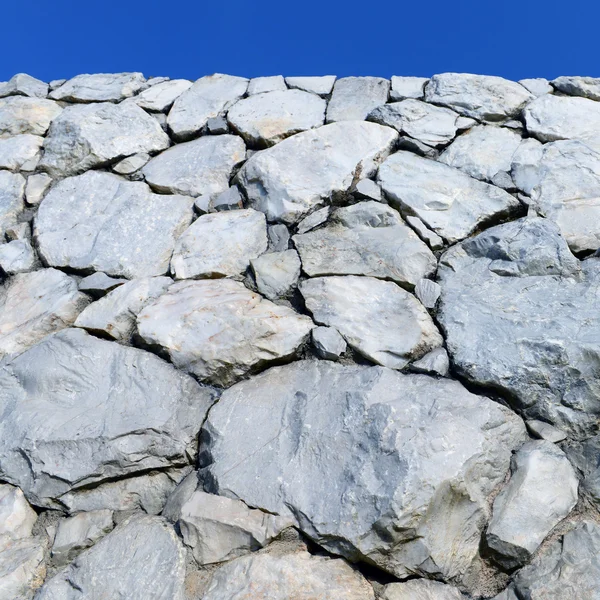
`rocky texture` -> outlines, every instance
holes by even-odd
[[[332,327],[319,326],[312,330],[312,342],[319,357],[330,360],[337,360],[346,351],[347,345],[344,339],[336,329]]]
[[[135,94],[144,88],[145,79],[141,73],[122,73],[118,74],[83,74],[72,78],[53,90],[49,95],[51,99],[73,102],[118,102]]]
[[[156,112],[163,112],[169,109],[177,98],[192,86],[192,82],[182,79],[165,81],[157,84],[141,92],[133,100],[136,104],[147,111]]]
[[[289,88],[294,89],[298,89],[316,94],[320,96],[326,96],[330,94],[333,88],[336,78],[335,76],[326,76],[316,77],[286,77],[285,80]]]
[[[464,597],[459,590],[455,587],[438,582],[426,580],[413,580],[402,583],[392,583],[385,586],[383,594],[380,596],[382,600],[464,600]]]
[[[52,181],[52,180],[46,173],[39,173],[28,177],[25,189],[25,199],[28,205],[36,205],[40,203],[45,193]]]
[[[96,272],[81,279],[79,283],[79,289],[97,298],[103,296],[107,293],[120,286],[128,282],[124,279],[110,277],[104,273],[100,272]]]
[[[62,112],[62,108],[54,101],[20,96],[11,96],[0,100],[0,136],[4,137],[22,134],[45,135],[52,121]]]
[[[289,295],[292,290],[297,283],[301,270],[301,263],[298,254],[295,250],[284,250],[286,251],[264,254],[250,261],[255,278],[258,291],[268,299],[273,300]]]
[[[32,271],[38,266],[38,262],[36,258],[35,252],[29,239],[18,239],[5,244],[0,244],[0,268],[5,274],[10,275]]]
[[[581,96],[596,101],[600,100],[600,79],[591,77],[561,76],[551,82],[552,87],[565,94],[573,96]]]
[[[248,96],[256,94],[278,91],[285,91],[287,88],[284,78],[280,75],[273,76],[257,77],[250,80],[247,91]]]
[[[25,180],[20,174],[12,173],[6,171],[0,170],[0,239],[4,238],[7,230],[11,227],[16,225],[18,216],[24,210],[24,204],[23,200],[25,185]]]
[[[328,123],[339,121],[362,120],[375,108],[387,102],[390,88],[390,81],[381,78],[371,77],[345,77],[335,82],[331,98],[328,105],[326,119]]]
[[[411,364],[411,370],[420,373],[432,374],[444,377],[448,375],[449,371],[449,358],[447,352],[444,348],[435,348],[420,359]]]
[[[13,171],[23,170],[26,171],[33,171],[37,165],[40,156],[40,152],[44,139],[40,136],[28,134],[24,134],[2,139],[0,137],[0,169],[5,169]]]
[[[20,73],[15,75],[7,82],[0,83],[0,97],[19,95],[31,97],[45,98],[48,93],[49,85],[24,73]]]
[[[424,86],[429,80],[426,78],[418,77],[392,76],[391,81],[390,100],[395,102],[407,98],[411,98],[420,99],[424,97]]]

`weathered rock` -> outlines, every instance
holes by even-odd
[[[591,258],[580,264],[573,256],[555,226],[549,220],[531,217],[493,228],[449,250],[441,259],[437,276],[443,288],[437,316],[446,333],[447,346],[457,372],[472,382],[504,391],[512,406],[528,418],[545,420],[576,437],[587,437],[595,431],[600,410],[600,389],[598,385],[598,358],[600,354],[600,318],[595,309],[597,288],[600,277],[600,260]]]
[[[162,346],[176,366],[190,371],[203,380],[226,386],[244,375],[273,361],[292,357],[307,337],[314,325],[309,318],[299,315],[289,308],[276,305],[245,288],[242,283],[227,279],[175,283],[169,290],[141,312],[138,317],[138,330],[141,337],[148,343]]]
[[[172,134],[176,140],[181,141],[190,138],[199,132],[207,123],[208,119],[219,116],[246,93],[248,85],[248,80],[243,78],[220,74],[216,74],[200,78],[186,91],[178,97],[169,113],[167,122]]]
[[[141,471],[183,465],[193,460],[198,430],[214,398],[210,390],[201,388],[194,380],[149,353],[100,340],[76,329],[69,329],[49,337],[0,368],[0,406],[3,416],[0,426],[0,477],[19,486],[33,503],[47,507],[60,506],[60,496],[72,490]]]
[[[152,86],[133,98],[132,101],[143,109],[154,112],[162,112],[167,111],[178,97],[192,86],[192,82],[184,79],[179,79],[165,81]]]
[[[517,188],[529,196],[533,189],[538,182],[539,178],[539,169],[543,154],[544,146],[537,140],[533,138],[525,138],[520,144],[512,157],[511,174],[514,183]]]
[[[529,79],[519,80],[518,84],[519,83],[524,87],[533,95],[537,97],[548,93],[552,93],[553,89],[547,79],[541,78],[531,78]]]
[[[35,252],[29,239],[25,239],[9,241],[9,243],[0,245],[0,269],[6,274],[11,275],[28,272],[33,270],[39,266]]]
[[[146,153],[138,153],[123,159],[113,166],[112,169],[115,173],[126,175],[130,175],[136,172],[149,162],[151,156]]]
[[[411,370],[418,373],[434,374],[445,377],[449,374],[449,358],[445,348],[436,348],[428,353],[420,359],[411,364]]]
[[[406,221],[423,241],[426,242],[431,249],[436,250],[440,249],[444,247],[444,242],[442,238],[428,228],[418,217],[410,215],[406,215]]]
[[[397,132],[389,128],[372,123],[358,122],[345,122],[332,124],[298,134],[287,139],[273,147],[257,154],[247,161],[238,174],[237,179],[244,189],[250,205],[266,214],[268,220],[293,224],[315,208],[328,202],[333,194],[348,190],[355,179],[368,177],[374,173],[378,164],[387,157],[397,138]]]
[[[44,269],[33,272],[15,275],[0,287],[0,357],[21,352],[34,345],[48,335],[70,326],[89,302],[88,297],[78,291],[76,282],[70,277],[55,269]]]
[[[364,120],[371,111],[378,106],[384,104],[388,101],[390,86],[389,80],[375,77],[347,77],[339,79],[335,82],[332,95],[328,105],[326,119],[327,123],[352,120]]]
[[[551,425],[545,422],[533,419],[525,422],[528,430],[534,437],[548,441],[553,443],[557,443],[566,439],[567,435],[562,431]]]
[[[23,211],[24,207],[24,200],[25,180],[22,175],[0,170],[0,240],[3,240],[8,229],[16,224],[19,213]]]
[[[517,116],[521,110],[534,97],[522,85],[499,77],[461,73],[445,73],[434,75],[425,87],[425,101],[448,107],[466,116],[481,120],[496,121]]]
[[[0,136],[9,136],[22,134],[45,135],[51,123],[63,110],[56,102],[50,100],[24,97],[19,95],[0,99]]]
[[[312,230],[326,222],[330,216],[331,208],[326,206],[313,212],[299,222],[296,229],[298,234],[303,234]]]
[[[573,96],[581,96],[596,101],[600,100],[600,79],[591,77],[564,76],[554,79],[551,83],[554,88],[565,94]]]
[[[177,145],[162,153],[150,161],[142,170],[146,180],[154,190],[164,193],[175,193],[194,196],[205,194],[218,194],[228,189],[233,168],[245,160],[245,145],[240,137],[231,135],[222,135],[218,136],[205,136],[187,143]]]
[[[329,361],[303,361],[276,368],[229,388],[210,412],[201,437],[201,461],[206,491],[241,499],[251,506],[282,516],[293,514],[304,532],[328,550],[354,560],[365,560],[401,578],[423,572],[458,580],[476,555],[486,517],[486,499],[507,473],[511,452],[526,436],[522,421],[508,409],[481,396],[472,395],[457,382],[420,375],[405,375],[380,367],[342,366]]]
[[[228,124],[226,118],[221,115],[220,116],[214,117],[209,118],[206,125],[208,132],[213,135],[223,134],[228,133]]]
[[[391,81],[390,100],[394,102],[408,98],[420,99],[424,97],[424,86],[430,79],[420,77],[398,76],[392,76]]]
[[[186,475],[172,491],[169,495],[162,511],[162,516],[175,524],[181,515],[181,510],[183,506],[196,490],[199,486],[198,471],[192,470]]]
[[[238,187],[236,186],[232,186],[225,191],[212,198],[209,203],[209,212],[219,212],[243,209],[243,199]]]
[[[68,106],[53,121],[44,144],[44,155],[39,163],[39,168],[54,176],[61,177],[81,173],[91,168],[100,167],[127,156],[139,153],[150,153],[163,150],[169,146],[169,138],[156,121],[143,110],[134,104],[94,103],[96,104]]]
[[[401,151],[394,154],[381,165],[378,176],[380,183],[390,202],[406,213],[416,215],[432,230],[450,243],[456,242],[472,233],[480,226],[491,219],[500,219],[519,209],[520,205],[518,200],[503,190],[475,179],[458,170],[443,164],[417,156],[408,152]]]
[[[52,181],[52,180],[46,173],[40,173],[38,174],[30,175],[27,179],[25,190],[25,200],[28,205],[36,205],[40,203],[43,198],[45,193]]]
[[[392,280],[411,288],[422,278],[432,274],[436,270],[436,258],[429,249],[403,221],[397,211],[384,204],[373,201],[368,201],[337,209],[333,213],[327,226],[316,231],[293,236],[294,243],[300,254],[303,269],[309,276],[328,275],[365,275]]]
[[[254,78],[249,81],[247,93],[249,96],[256,94],[287,90],[287,87],[284,78],[280,74],[275,76],[267,76]]]
[[[298,89],[316,94],[322,96],[326,96],[330,94],[333,88],[336,78],[336,76],[328,76],[295,77],[286,77],[285,80],[289,88],[294,89]]]
[[[269,241],[269,250],[273,252],[281,252],[287,250],[289,246],[290,235],[287,227],[282,224],[277,224],[273,225],[268,225],[267,230]]]
[[[171,270],[177,279],[232,277],[242,275],[250,264],[251,259],[258,257],[266,251],[268,244],[265,218],[263,214],[252,209],[246,209],[202,215],[180,236],[175,246],[171,263]]]
[[[126,598],[130,600],[184,600],[185,551],[173,528],[163,518],[146,516],[132,518],[116,528],[91,548],[85,551],[65,569],[46,582],[36,596],[36,600],[75,600],[79,598]]]
[[[53,99],[74,102],[118,102],[135,94],[145,87],[145,79],[142,73],[132,73],[105,74],[101,73],[77,75],[52,91],[48,96]]]
[[[0,539],[0,597],[12,600],[31,600],[37,588],[42,584],[46,571],[44,561],[44,547],[40,540],[35,538],[26,537],[14,540]]]
[[[91,171],[82,175],[61,180],[46,194],[35,220],[35,232],[41,257],[48,265],[81,270],[97,270],[113,276],[130,278],[160,275],[167,273],[175,241],[190,223],[193,215],[193,198],[152,194],[147,185],[141,182],[129,182],[109,173]]]
[[[0,98],[8,96],[18,95],[39,98],[46,98],[49,88],[48,84],[41,81],[24,73],[20,73],[15,75],[7,82],[0,83]]]
[[[24,240],[31,240],[31,226],[29,222],[19,222],[6,229],[5,236],[7,241]]]
[[[0,540],[6,536],[12,539],[19,539],[31,536],[33,528],[37,519],[37,515],[25,498],[22,491],[18,488],[7,484],[0,484]]]
[[[354,189],[354,193],[358,195],[359,197],[380,202],[384,202],[382,193],[381,188],[378,183],[370,179],[361,179],[356,185]]]
[[[34,170],[40,155],[40,151],[44,140],[42,137],[29,134],[24,134],[6,138],[0,138],[0,169],[7,169],[12,171],[25,170]]]
[[[393,368],[401,369],[414,359],[418,359],[432,349],[441,345],[443,340],[426,310],[413,296],[392,282],[379,280],[371,277],[337,276],[308,279],[299,285],[307,307],[317,323],[335,327],[345,339],[349,345],[374,363]]]
[[[511,467],[512,475],[511,479],[494,501],[492,517],[486,532],[486,542],[496,561],[508,568],[515,568],[527,562],[553,528],[570,512],[577,502],[578,481],[575,473],[565,454],[556,446],[549,441],[540,440],[529,442],[519,449],[513,458]]]
[[[461,593],[458,588],[435,581],[420,579],[407,581],[402,583],[392,583],[385,586],[382,595],[380,596],[381,600],[464,600],[464,596]]]
[[[441,287],[435,282],[429,279],[420,279],[415,286],[415,294],[425,307],[430,309],[434,309],[441,292]]]
[[[301,264],[297,251],[291,249],[280,252],[263,254],[257,258],[251,259],[250,263],[255,276],[258,291],[269,299],[274,300],[288,295],[297,283],[301,270]]]
[[[342,354],[346,351],[347,345],[344,339],[336,329],[331,327],[325,327],[322,326],[312,329],[312,342],[318,356],[327,360],[338,360]]]
[[[100,297],[119,286],[124,284],[129,280],[110,277],[104,273],[100,272],[96,272],[91,275],[83,278],[79,283],[79,289],[96,297]]]

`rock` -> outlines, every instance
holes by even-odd
[[[548,80],[542,78],[522,79],[518,83],[527,89],[532,95],[536,97],[541,96],[548,93],[552,93],[553,89]]]
[[[516,575],[515,580],[518,596],[532,600],[561,600],[565,598],[572,600],[589,600],[600,596],[600,564],[598,558],[600,551],[600,527],[591,521],[585,521],[551,544],[527,566]]]
[[[162,294],[174,282],[168,277],[153,277],[139,279],[124,283],[99,300],[89,305],[78,317],[74,325],[85,329],[93,333],[100,333],[112,339],[120,341],[128,341],[135,329],[136,317],[147,304]]]
[[[428,229],[426,225],[417,217],[410,215],[406,215],[406,221],[424,242],[426,242],[432,250],[438,250],[444,247],[444,243],[443,239],[432,231]]]
[[[420,99],[424,97],[424,86],[429,80],[429,78],[401,76],[392,76],[391,81],[390,100],[394,102],[408,98]]]
[[[128,157],[120,161],[111,168],[116,173],[124,175],[129,175],[134,173],[143,167],[150,160],[150,156],[146,153],[139,153]]]
[[[462,595],[458,588],[438,582],[422,579],[417,579],[399,583],[392,583],[385,586],[382,595],[380,596],[381,600],[464,600],[465,597]]]
[[[370,179],[362,179],[355,185],[354,191],[359,197],[380,202],[385,202],[382,194],[381,188],[378,183]]]
[[[176,283],[164,294],[142,311],[138,317],[138,332],[145,343],[161,345],[169,355],[173,364],[194,374],[199,378],[225,387],[255,369],[263,367],[273,361],[291,358],[307,337],[314,325],[308,317],[299,315],[287,307],[275,305],[245,288],[242,283],[226,279],[221,280],[189,281]]]
[[[57,183],[46,195],[37,214],[34,230],[41,258],[49,265],[80,270],[98,270],[112,276],[132,278],[162,275],[167,272],[175,241],[190,224],[193,213],[193,198],[152,194],[147,185],[141,182],[128,182],[115,175],[91,170],[82,175],[65,179]]]
[[[538,182],[539,176],[539,169],[543,154],[544,147],[539,141],[532,138],[525,138],[520,144],[512,157],[511,170],[511,176],[516,187],[529,196]]]
[[[565,454],[556,446],[549,441],[539,440],[529,442],[519,449],[511,461],[512,476],[509,482],[494,500],[492,517],[486,533],[486,541],[497,562],[509,569],[520,566],[527,562],[553,528],[568,515],[577,502],[578,481],[575,473]]]
[[[10,241],[9,243],[0,245],[0,269],[8,275],[12,275],[20,273],[24,273],[33,270],[39,266],[36,255],[31,243],[28,239]]]
[[[181,514],[181,510],[183,506],[196,490],[199,486],[198,472],[193,470],[188,473],[172,491],[169,495],[162,511],[161,515],[173,523],[177,522]]]
[[[241,138],[231,135],[221,135],[219,136],[207,136],[182,144],[178,144],[151,160],[142,170],[146,180],[154,190],[164,193],[174,193],[195,196],[206,194],[218,194],[228,189],[232,170],[245,159],[245,146]]]
[[[7,138],[0,138],[0,169],[7,169],[12,171],[25,170],[24,166],[32,166],[28,170],[33,170],[39,159],[41,149],[44,139],[39,136],[28,134],[23,134]]]
[[[298,234],[304,234],[318,227],[326,222],[330,215],[331,210],[329,206],[327,206],[313,212],[299,222],[296,229]]]
[[[167,122],[174,138],[178,141],[189,139],[198,133],[207,123],[208,119],[219,116],[246,93],[248,85],[248,80],[243,78],[220,74],[215,74],[200,78],[186,91],[178,97],[169,113]]]
[[[19,486],[34,504],[45,507],[60,507],[60,497],[70,491],[148,470],[185,465],[193,460],[199,428],[213,400],[212,392],[158,358],[146,352],[97,339],[78,329],[69,329],[47,338],[2,366],[0,370],[0,407],[4,416],[0,426],[0,477]]]
[[[298,254],[295,250],[287,250],[280,252],[263,254],[257,258],[251,259],[250,263],[254,273],[258,290],[263,295],[271,300],[275,300],[287,296],[296,285],[301,271],[301,263]]]
[[[335,210],[327,226],[316,231],[293,236],[294,243],[300,254],[303,269],[309,276],[330,275],[366,275],[395,281],[412,289],[421,278],[433,274],[436,267],[436,259],[429,249],[403,221],[397,211],[386,205],[373,201],[368,201]]]
[[[4,540],[7,544],[0,551],[0,597],[12,600],[32,600],[36,590],[42,584],[46,571],[44,561],[44,547],[39,539],[28,537],[10,541]]]
[[[159,83],[143,91],[132,99],[133,102],[145,110],[155,112],[165,112],[170,108],[178,97],[192,86],[192,82],[184,79],[179,79],[175,80],[170,80]]]
[[[226,561],[239,557],[264,547],[284,529],[293,525],[295,521],[289,517],[280,517],[268,514],[256,509],[251,509],[239,500],[209,494],[196,489],[182,506],[178,524],[185,544],[191,548],[194,558],[199,565],[203,565]]]
[[[357,122],[344,122],[331,124],[295,135],[272,147],[255,155],[246,162],[236,177],[244,190],[250,206],[264,212],[270,222],[274,221],[294,224],[311,211],[329,201],[332,195],[348,190],[358,175],[362,178],[371,176],[379,163],[387,157],[397,138],[397,131],[373,123]]]
[[[62,108],[54,101],[20,96],[12,96],[0,100],[0,136],[11,136],[23,134],[30,134],[42,136],[46,134],[51,122],[62,112]]]
[[[6,229],[5,236],[7,241],[24,240],[31,240],[31,227],[29,222],[20,222]]]
[[[242,275],[250,264],[251,259],[258,257],[266,251],[268,244],[265,218],[263,214],[252,209],[246,209],[201,215],[180,237],[175,246],[171,263],[171,270],[177,279],[231,277]]]
[[[17,354],[36,344],[48,335],[70,326],[89,302],[88,297],[78,291],[76,282],[70,277],[59,271],[52,269],[43,269],[30,273],[18,274],[6,281],[0,288],[0,358],[10,354]]]
[[[56,79],[49,82],[49,87],[50,91],[52,91],[57,88],[66,83],[67,79],[62,78],[64,79]]]
[[[313,314],[315,322],[336,328],[350,346],[374,363],[392,368],[401,369],[414,359],[418,359],[432,349],[441,345],[443,340],[427,312],[413,296],[392,282],[379,280],[371,277],[337,276],[315,278],[304,281],[299,286],[308,310]]]
[[[52,180],[46,173],[40,173],[38,174],[30,175],[27,179],[25,190],[25,200],[28,205],[32,205],[34,206],[40,203],[43,198],[45,193],[52,181]]]
[[[554,224],[546,219],[530,217],[495,227],[449,250],[441,259],[437,274],[442,290],[437,317],[446,333],[447,346],[457,372],[471,382],[501,391],[514,408],[528,419],[544,420],[575,437],[588,437],[595,432],[600,406],[600,391],[597,384],[596,360],[600,357],[599,316],[594,308],[600,272],[600,260],[590,259],[579,263],[571,253]]]
[[[295,77],[286,77],[285,80],[289,88],[294,89],[298,89],[316,94],[323,97],[328,96],[331,92],[335,83],[336,77],[331,75],[329,76]]]
[[[280,556],[266,553],[244,557],[228,563],[219,568],[214,574],[203,600],[229,600],[236,597],[257,600],[288,600],[292,598],[316,600],[327,600],[337,598],[348,600],[374,600],[373,589],[363,577],[343,560],[311,555],[307,552],[303,551]]]
[[[332,95],[327,108],[326,122],[330,123],[338,121],[359,120],[364,120],[372,110],[388,101],[390,86],[389,80],[375,77],[347,77],[336,80]]]
[[[575,77],[563,76],[555,79],[551,82],[552,87],[565,94],[572,96],[581,96],[596,101],[600,100],[600,79],[591,77]]]
[[[479,181],[452,167],[408,153],[400,150],[389,158],[380,166],[378,177],[384,191],[391,203],[407,213],[416,215],[432,230],[451,244],[471,234],[480,226],[492,219],[500,219],[519,209],[521,205],[518,200],[503,190]]]
[[[99,510],[97,511],[83,512],[63,520],[59,521],[56,534],[52,548],[52,558],[57,566],[64,566],[70,562],[83,550],[93,545],[113,529],[113,523],[112,510]]]
[[[600,436],[595,431],[595,435],[584,440],[576,442],[572,442],[565,446],[565,450],[572,464],[577,468],[581,475],[581,493],[596,506],[600,506],[600,466],[598,463],[598,454],[600,450]]]
[[[449,370],[449,358],[445,348],[436,348],[428,353],[419,360],[411,364],[411,368],[414,372],[438,375],[444,377],[448,376]]]
[[[567,435],[560,430],[545,422],[533,419],[526,421],[526,425],[529,432],[531,434],[535,437],[541,439],[546,440],[553,443],[557,443],[566,439]]]
[[[0,240],[4,240],[7,230],[16,225],[18,216],[24,209],[24,201],[25,179],[19,174],[11,173],[7,171],[0,170]]]
[[[4,540],[6,536],[14,540],[32,536],[32,531],[37,519],[37,515],[25,498],[22,491],[18,488],[7,484],[0,484],[0,540]]]
[[[229,132],[227,120],[222,116],[216,116],[208,119],[207,124],[208,133],[213,135],[224,134]]]
[[[257,77],[250,80],[247,92],[248,96],[256,94],[287,90],[287,87],[284,78],[280,74],[275,76]]]
[[[173,528],[160,517],[143,516],[133,518],[120,525],[89,549],[80,554],[76,561],[44,583],[35,600],[75,600],[79,598],[126,598],[130,600],[184,600],[185,551]]]
[[[436,149],[410,137],[405,135],[401,135],[398,140],[397,146],[397,150],[405,150],[424,157],[430,158],[434,160],[439,156],[439,151]]]
[[[220,194],[209,201],[209,211],[214,212],[219,212],[243,209],[243,199],[237,186],[232,186],[225,191],[220,193]]]
[[[425,87],[425,101],[448,107],[463,115],[480,120],[497,121],[518,116],[521,109],[534,98],[524,87],[517,83],[500,77],[459,73],[443,73],[432,77]]]
[[[8,82],[0,83],[0,98],[3,97],[17,95],[39,98],[46,98],[49,88],[48,84],[41,81],[24,73],[15,74]]]
[[[289,246],[289,240],[290,238],[289,231],[285,225],[281,224],[277,224],[273,225],[268,225],[267,230],[269,241],[269,251],[276,252],[281,252],[287,250]]]
[[[96,272],[89,276],[83,278],[79,283],[79,289],[96,297],[100,297],[114,289],[126,283],[129,280],[125,279],[112,278],[101,272]]]
[[[342,354],[346,351],[347,345],[344,339],[336,329],[331,327],[325,327],[322,326],[312,329],[312,342],[318,356],[327,360],[338,360]]]
[[[269,370],[227,390],[210,412],[201,435],[200,458],[206,491],[244,500],[246,504],[280,516],[294,515],[302,531],[330,552],[373,564],[397,577],[427,573],[459,580],[477,553],[481,532],[486,519],[486,499],[508,470],[511,451],[527,437],[521,420],[511,411],[483,397],[471,394],[456,381],[404,374],[380,367],[344,366],[328,361],[302,361]]]
[[[195,198],[194,204],[194,208],[197,213],[201,215],[208,213],[210,209],[211,199],[210,195],[203,195]]]
[[[38,166],[52,176],[61,177],[78,174],[90,169],[107,165],[124,157],[139,153],[150,153],[163,150],[169,146],[169,138],[154,119],[139,107],[130,103],[119,104],[103,103],[69,106],[53,121],[44,144],[44,154]]]
[[[519,600],[514,590],[514,587],[511,585],[493,598],[493,600]]]
[[[415,286],[415,294],[417,297],[426,308],[434,309],[441,292],[441,288],[439,284],[429,279],[420,279]]]
[[[145,87],[145,79],[142,73],[132,73],[105,74],[101,73],[77,75],[52,91],[48,96],[53,99],[71,102],[119,102],[124,99],[133,96]]]

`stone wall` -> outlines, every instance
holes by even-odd
[[[0,599],[281,600],[475,600],[589,600],[600,597],[600,435],[600,80],[579,77],[513,82],[496,77],[445,73],[431,78],[239,77],[213,74],[193,82],[126,73],[85,75],[47,84],[21,73],[0,88]]]

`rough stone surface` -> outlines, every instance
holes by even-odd
[[[22,175],[0,170],[0,241],[4,238],[7,230],[16,224],[18,215],[24,210],[24,200],[25,180]]]
[[[285,80],[289,88],[294,89],[298,89],[316,94],[322,96],[328,96],[332,91],[336,78],[335,76],[322,76],[318,77],[315,76],[311,77],[287,77]]]
[[[209,203],[209,212],[220,212],[232,210],[238,210],[243,209],[243,198],[237,186],[233,186],[211,199]]]
[[[38,266],[38,262],[30,241],[26,239],[10,241],[9,243],[0,245],[0,269],[8,275],[12,275],[32,271]]]
[[[541,78],[530,78],[518,81],[524,87],[532,94],[537,97],[548,93],[552,93],[553,89],[547,79]]]
[[[29,134],[23,134],[2,139],[0,137],[0,169],[5,169],[13,171],[24,170],[30,171],[34,170],[40,155],[40,150],[44,141],[42,137]]]
[[[146,153],[138,153],[123,159],[113,166],[112,170],[116,173],[124,175],[130,175],[136,172],[144,166],[150,159],[150,155]]]
[[[289,246],[290,235],[287,227],[282,224],[276,224],[272,225],[268,225],[267,230],[269,241],[269,250],[273,252],[281,252],[287,250]]]
[[[364,120],[371,111],[378,106],[387,103],[390,87],[390,80],[374,77],[345,77],[335,82],[331,98],[328,105],[326,119],[327,123],[352,120]]]
[[[406,222],[410,225],[420,238],[428,244],[431,249],[438,250],[444,247],[444,242],[442,238],[428,228],[418,217],[410,215],[406,215]]]
[[[145,110],[155,112],[163,112],[169,109],[180,95],[192,86],[192,82],[184,79],[172,80],[159,83],[143,91],[131,100]]]
[[[20,96],[12,96],[0,100],[0,136],[4,137],[22,134],[45,135],[51,123],[63,110],[56,102],[44,99],[31,98]]]
[[[553,443],[557,443],[567,438],[567,435],[562,431],[545,422],[533,419],[526,422],[528,430],[534,437],[546,440]]]
[[[363,198],[370,200],[374,200],[380,202],[384,201],[382,193],[381,188],[376,182],[370,179],[361,179],[356,185],[354,189],[355,194]]]
[[[301,271],[301,262],[297,252],[291,249],[280,252],[263,254],[257,258],[250,261],[255,278],[258,291],[270,300],[275,300],[288,295],[296,285]]]
[[[35,590],[42,584],[46,571],[44,560],[44,546],[39,539],[28,537],[12,540],[0,539],[0,597],[12,600],[31,600],[34,596]]]
[[[25,498],[22,491],[18,488],[7,484],[0,484],[0,540],[3,540],[5,536],[15,539],[30,537],[35,523],[37,519],[37,515]]]
[[[284,78],[280,74],[275,76],[257,77],[250,80],[247,92],[248,96],[256,94],[277,91],[281,91],[288,90]]]
[[[146,80],[141,73],[120,73],[118,74],[83,74],[74,77],[52,91],[49,95],[51,99],[73,102],[118,102],[133,95],[143,89]]]
[[[420,279],[415,286],[415,294],[425,307],[430,309],[434,309],[441,292],[441,287],[435,282],[429,279]]]
[[[565,76],[554,79],[551,83],[552,87],[565,94],[573,96],[581,96],[596,101],[600,100],[600,79],[591,77]]]
[[[346,351],[347,345],[344,339],[336,329],[331,327],[325,327],[321,326],[312,329],[312,342],[318,356],[324,359],[331,360],[338,360],[342,354]]]
[[[106,293],[127,282],[127,280],[110,277],[104,273],[100,272],[96,272],[91,275],[83,278],[79,283],[79,289],[93,296],[98,297],[105,295]]]
[[[52,179],[46,173],[40,173],[38,174],[30,175],[27,179],[25,190],[25,199],[28,205],[36,205],[40,203],[45,193],[52,181]]]
[[[330,206],[326,206],[313,212],[299,222],[296,228],[297,234],[304,234],[318,227],[327,221],[331,212]]]
[[[455,587],[434,581],[426,580],[412,580],[401,583],[393,583],[386,585],[381,596],[381,600],[464,600],[464,597],[459,590]]]
[[[424,97],[424,86],[429,80],[426,78],[418,77],[392,76],[391,81],[390,100],[394,102],[408,98],[420,99]]]
[[[48,84],[41,81],[24,73],[20,73],[15,75],[7,82],[0,83],[0,97],[18,95],[41,98],[46,98],[49,88]]]
[[[445,348],[436,348],[428,353],[420,359],[411,364],[411,369],[416,372],[420,373],[433,374],[445,377],[449,374],[449,358]]]

